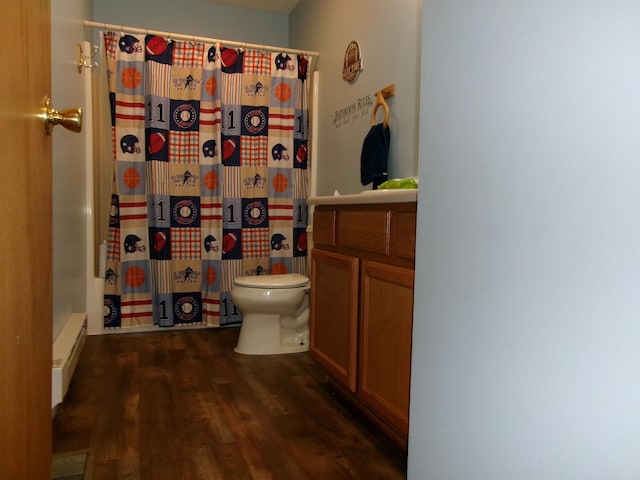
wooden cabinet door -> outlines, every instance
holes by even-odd
[[[414,270],[368,261],[362,261],[360,346],[359,347],[360,369],[360,384],[358,394],[359,399],[376,413],[391,427],[405,437],[408,433],[411,349],[413,304]]]
[[[312,249],[311,286],[310,352],[313,358],[339,383],[354,393],[356,389],[357,361],[358,292],[359,273],[359,260],[353,257],[318,249]]]

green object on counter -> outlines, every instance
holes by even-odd
[[[410,178],[398,179],[394,179],[388,180],[379,185],[377,189],[413,189],[418,188],[418,183],[414,178],[408,177]]]

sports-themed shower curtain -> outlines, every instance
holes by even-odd
[[[227,48],[223,45],[171,40],[160,36],[104,32],[108,74],[115,162],[114,192],[112,198],[105,280],[105,328],[157,325],[200,324],[215,326],[241,322],[241,316],[231,303],[230,292],[235,276],[294,272],[306,274],[308,96],[307,57],[249,49]]]

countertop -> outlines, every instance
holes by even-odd
[[[386,189],[381,190],[370,190],[364,191],[358,194],[352,194],[308,197],[307,204],[312,205],[374,204],[379,203],[393,203],[416,202],[418,189]]]

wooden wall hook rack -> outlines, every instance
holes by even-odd
[[[395,85],[391,84],[383,88],[375,93],[376,98],[376,102],[373,109],[371,119],[371,125],[374,126],[375,124],[375,118],[377,110],[381,105],[384,109],[385,115],[383,123],[383,127],[387,128],[389,121],[390,112],[389,107],[385,99],[392,97],[395,93]]]
[[[376,96],[379,92],[380,93],[384,99],[390,98],[390,97],[394,96],[395,92],[395,84],[391,84],[387,86],[376,92]]]

